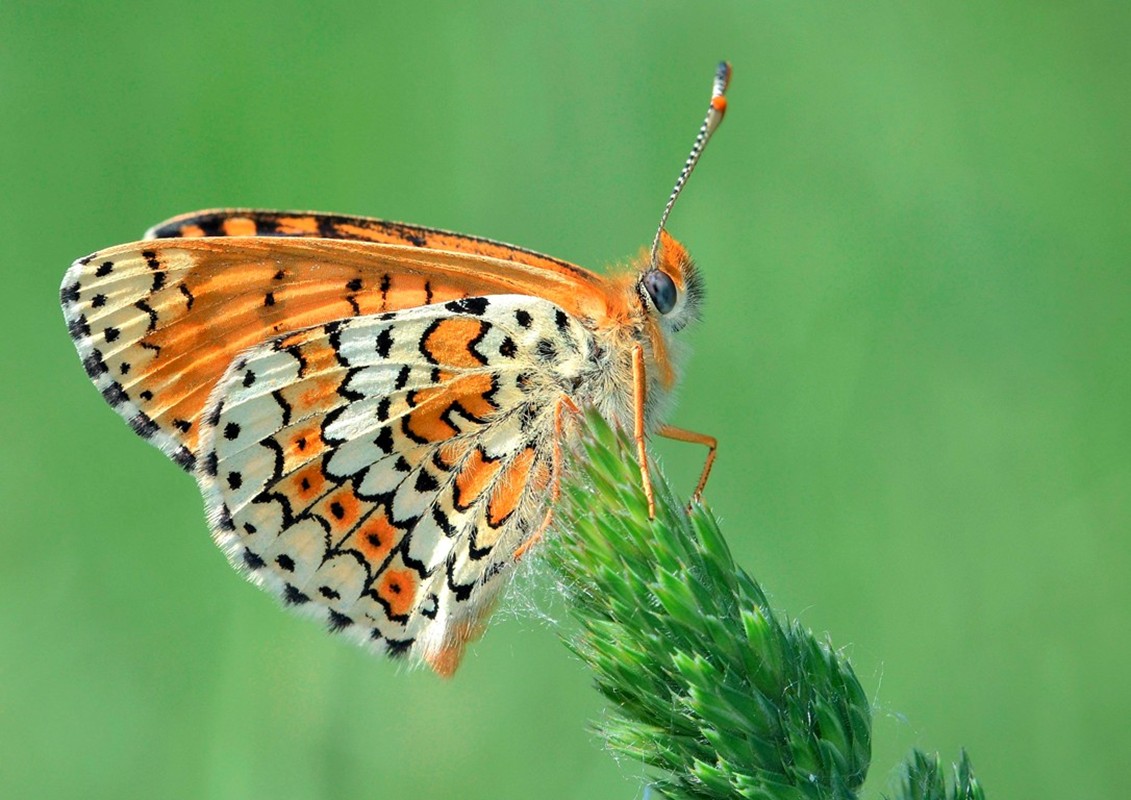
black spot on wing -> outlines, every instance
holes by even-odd
[[[107,403],[113,407],[116,407],[129,399],[121,385],[115,381],[107,385],[102,391],[103,396]]]
[[[214,404],[209,411],[206,423],[214,427],[218,425],[223,411],[224,402],[222,400]]]
[[[68,331],[72,338],[76,340],[82,338],[89,337],[92,332],[85,315],[81,315],[76,319],[70,320],[68,324]]]
[[[284,589],[284,602],[289,605],[301,605],[309,602],[310,598],[294,586],[288,583]]]
[[[91,353],[86,356],[83,361],[84,368],[88,376],[93,380],[108,372],[108,368],[99,350],[93,349]]]
[[[385,328],[380,331],[375,340],[375,348],[378,355],[382,358],[388,358],[393,343],[392,328]]]
[[[243,554],[243,560],[246,567],[252,570],[257,570],[265,566],[264,560],[258,555],[245,547]]]
[[[393,448],[394,442],[391,428],[386,426],[382,428],[378,435],[374,440],[374,444],[381,449],[383,453],[390,454]]]
[[[455,313],[464,313],[479,316],[483,315],[490,304],[486,297],[471,297],[451,301],[443,305],[446,309]]]
[[[144,438],[150,438],[158,432],[158,426],[152,419],[142,412],[139,412],[130,419],[129,423],[131,427],[136,433]]]
[[[172,455],[172,459],[187,472],[191,472],[195,469],[196,461],[195,455],[184,446],[180,446]]]
[[[76,281],[75,283],[62,287],[60,295],[61,302],[65,304],[74,303],[79,300],[80,290],[80,283]],[[98,295],[95,299],[101,297],[105,300],[104,295]]]
[[[424,494],[435,492],[439,487],[439,482],[426,470],[422,469],[418,472],[414,487],[417,492]]]
[[[414,643],[415,639],[401,640],[386,639],[386,651],[388,656],[392,658],[401,658],[407,655]],[[379,635],[375,628],[374,633]]]

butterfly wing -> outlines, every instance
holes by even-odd
[[[212,392],[202,424],[198,476],[214,536],[237,569],[293,606],[313,612],[338,629],[392,654],[411,653],[445,675],[455,670],[466,642],[477,636],[496,595],[515,565],[515,552],[534,532],[546,513],[547,487],[554,470],[554,421],[560,397],[582,385],[596,350],[591,333],[551,302],[526,296],[506,295],[474,298],[334,322],[275,338],[239,355]],[[553,358],[546,358],[549,337],[560,347]]]
[[[215,209],[179,215],[154,226],[146,232],[145,239],[248,236],[290,237],[344,239],[466,253],[518,263],[541,270],[558,271],[576,275],[586,273],[580,267],[545,254],[490,239],[438,229],[367,217],[323,213],[250,209]]]
[[[196,462],[201,413],[210,391],[240,351],[287,332],[327,322],[494,293],[514,293],[554,298],[574,315],[596,319],[607,313],[605,279],[583,270],[544,269],[481,255],[375,242],[305,238],[234,237],[230,238],[162,239],[113,247],[75,262],[64,278],[60,293],[65,317],[86,371],[106,400],[138,432],[191,472]]]

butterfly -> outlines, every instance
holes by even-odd
[[[708,455],[696,493],[701,493],[714,458],[716,439],[663,424],[680,363],[679,333],[699,315],[703,284],[691,258],[664,227],[675,202],[724,112],[731,67],[723,62],[715,75],[709,110],[665,208],[651,246],[628,271],[605,277],[547,255],[478,237],[383,220],[318,213],[228,209],[188,213],[152,227],[141,241],[101,250],[72,264],[60,287],[64,316],[86,372],[109,405],[140,435],[197,478],[214,538],[237,570],[290,605],[381,651],[422,661],[442,676],[454,673],[469,642],[478,637],[505,581],[550,522],[561,479],[563,450],[579,435],[579,410],[591,407],[636,437],[643,487],[653,505],[644,444],[649,433],[708,446]]]

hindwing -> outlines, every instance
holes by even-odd
[[[210,396],[203,419],[198,476],[215,538],[238,569],[294,606],[313,611],[335,630],[347,631],[391,653],[413,652],[444,674],[454,670],[465,642],[478,634],[480,622],[515,563],[515,551],[534,533],[547,511],[548,485],[555,471],[554,419],[558,401],[582,382],[594,349],[590,332],[549,301],[517,295],[494,295],[333,322],[271,339],[237,356]],[[548,336],[557,344],[556,358],[546,358]]]

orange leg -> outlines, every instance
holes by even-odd
[[[562,455],[561,451],[562,429],[562,415],[563,409],[580,414],[580,410],[570,397],[563,395],[555,408],[554,429],[554,436],[551,465],[551,499],[545,517],[534,534],[519,546],[513,555],[516,561],[520,560],[530,547],[539,541],[553,520],[553,509],[561,494],[560,484]]]
[[[642,486],[647,499],[649,519],[655,519],[655,508],[654,493],[648,469],[645,441],[644,418],[646,385],[645,380],[645,365],[643,348],[640,344],[636,344],[633,349],[633,362],[634,424],[633,436],[637,446],[637,450],[641,473]]]
[[[692,496],[692,502],[698,502],[701,497],[717,454],[717,439],[711,436],[668,425],[661,425],[657,431],[658,435],[674,440],[694,444],[700,444],[708,447],[708,454],[697,486]]]

